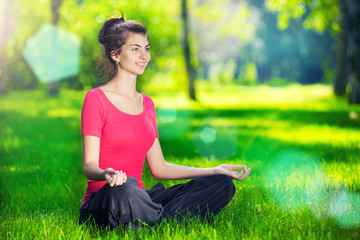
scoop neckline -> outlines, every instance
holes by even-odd
[[[124,115],[134,116],[138,116],[142,115],[145,111],[146,104],[145,97],[143,93],[138,93],[142,95],[143,108],[141,112],[137,114],[133,114],[125,112],[122,110],[121,110],[112,103],[108,98],[105,93],[101,88],[96,88],[99,90],[106,100],[107,101],[108,101],[111,106],[121,113],[126,114]]]

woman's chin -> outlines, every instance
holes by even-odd
[[[138,75],[142,75],[145,71],[144,70],[142,71],[137,71],[136,74]]]

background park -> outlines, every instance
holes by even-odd
[[[0,8],[0,239],[269,239],[360,239],[360,234],[360,64],[360,0],[172,0],[101,0],[1,0]],[[147,25],[152,59],[144,74],[138,78],[138,90],[152,97],[156,106],[160,141],[167,161],[191,166],[212,167],[223,163],[244,164],[252,169],[250,176],[244,182],[235,182],[237,192],[233,200],[215,219],[214,224],[202,224],[195,218],[184,224],[169,221],[153,228],[143,228],[137,234],[119,229],[114,231],[78,226],[77,222],[80,206],[86,185],[86,179],[82,171],[82,152],[80,130],[80,115],[85,92],[102,84],[96,66],[101,49],[97,41],[97,34],[103,22],[119,10],[123,12],[126,19],[133,19]],[[145,165],[143,179],[147,189],[157,183]],[[167,187],[185,181],[161,181]]]

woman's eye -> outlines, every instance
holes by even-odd
[[[147,51],[148,51],[151,49],[149,48],[144,49]]]
[[[138,51],[138,48],[133,48],[132,51]]]

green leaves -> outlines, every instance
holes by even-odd
[[[336,22],[338,14],[338,0],[316,0],[312,1],[306,0],[266,0],[266,6],[270,11],[274,12],[278,12],[278,21],[277,25],[279,29],[284,30],[288,27],[291,18],[298,18],[303,17],[307,12],[308,14],[304,21],[303,26],[308,29],[314,29],[317,33],[321,33],[327,30],[338,32],[338,28],[334,22]]]

